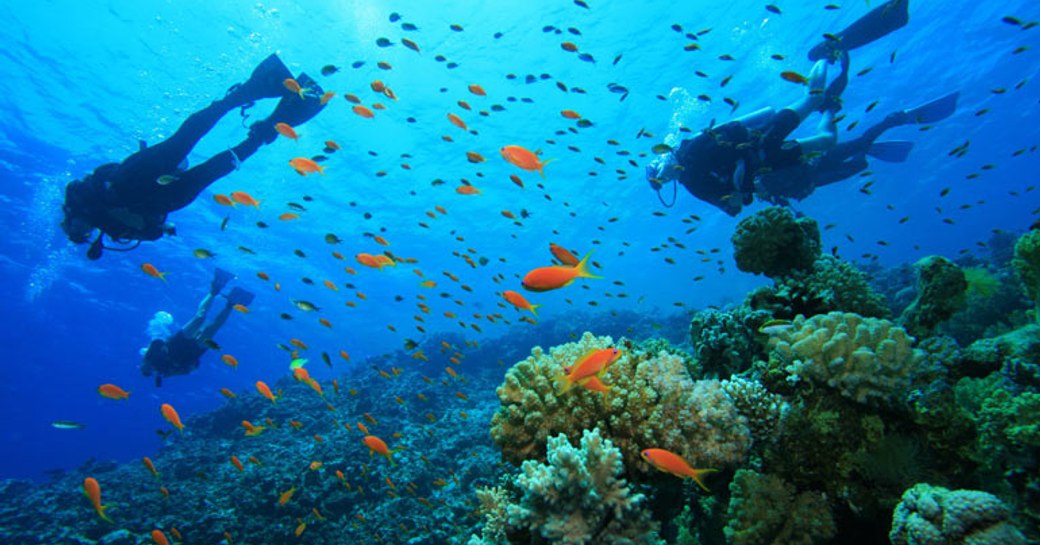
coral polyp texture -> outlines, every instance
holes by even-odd
[[[1025,545],[1026,539],[1010,521],[1010,511],[997,497],[985,492],[973,490],[952,490],[927,484],[917,484],[904,493],[901,501],[893,513],[890,541],[894,545]]]
[[[742,469],[737,471],[729,487],[731,494],[727,511],[727,523],[724,530],[727,542],[732,545],[810,545],[824,542],[834,536],[836,528],[825,494],[818,492],[797,492],[793,486],[777,476]]]
[[[583,430],[598,428],[621,451],[629,478],[638,478],[656,474],[656,470],[641,460],[640,453],[645,448],[662,448],[683,456],[694,467],[716,468],[743,462],[752,438],[745,419],[717,380],[692,380],[683,357],[663,350],[654,354],[641,351],[635,344],[624,340],[616,344],[610,337],[597,337],[585,332],[580,341],[554,347],[546,353],[539,347],[534,348],[530,357],[514,365],[497,391],[501,405],[492,420],[491,438],[501,447],[505,459],[517,465],[527,460],[545,461],[548,436],[562,433],[574,440],[580,439]],[[602,382],[613,387],[608,395],[578,387],[560,395],[555,382],[565,368],[589,351],[613,346],[620,348],[623,354],[602,377]]]
[[[909,388],[915,369],[924,358],[923,352],[912,347],[913,339],[901,328],[886,320],[869,318],[849,313],[830,313],[807,319],[800,317],[794,319],[793,328],[771,339],[770,367],[783,369],[788,375],[787,381],[796,383],[803,380],[836,389],[845,397],[859,403],[874,406],[897,407],[902,403]]]
[[[1014,256],[1012,260],[1012,264],[1022,282],[1028,297],[1035,302],[1034,319],[1040,324],[1040,231],[1032,230],[1020,237],[1014,247]]]
[[[762,210],[741,220],[731,240],[734,247],[734,256],[737,266],[741,271],[764,275],[771,278],[787,275],[797,270],[809,269],[820,255],[821,251],[820,233],[816,221],[810,218],[797,218],[789,208],[773,206]]]

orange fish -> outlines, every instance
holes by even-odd
[[[717,472],[715,469],[694,469],[680,456],[664,449],[651,448],[641,451],[642,458],[659,470],[676,476],[682,478],[691,478],[702,488],[706,491],[711,492],[702,480],[702,476],[706,474]]]
[[[173,536],[175,540],[183,542],[183,538],[181,534],[177,528],[171,526],[170,528],[170,532]]]
[[[385,89],[385,84],[379,80],[375,80],[371,82],[370,86],[373,91],[377,93],[383,93]]]
[[[780,74],[781,78],[789,82],[804,85],[808,85],[808,79],[804,76],[796,72],[790,71],[785,71]]]
[[[456,188],[456,193],[463,195],[472,195],[481,194],[480,190],[470,185],[461,185]]]
[[[333,150],[340,150],[342,149],[340,145],[334,141],[332,140],[326,140],[325,143],[326,148]]]
[[[238,457],[233,455],[231,456],[230,457],[230,461],[233,465],[235,467],[241,472],[245,472],[244,466],[241,461],[237,458]]]
[[[257,381],[255,384],[257,391],[264,397],[268,399],[274,403],[276,403],[276,398],[267,384],[262,381]]]
[[[159,529],[155,529],[151,531],[150,535],[157,545],[170,545],[169,541],[165,534]]]
[[[538,155],[518,145],[507,145],[500,149],[501,156],[510,163],[524,170],[531,171],[536,171],[544,177],[543,167],[554,159],[540,161]]]
[[[450,122],[457,127],[464,130],[468,130],[468,127],[464,121],[457,115],[452,113],[448,113],[447,117]]]
[[[287,212],[278,216],[278,219],[282,221],[291,221],[299,219],[300,215],[293,213]]]
[[[560,44],[562,49],[568,52],[578,52],[578,46],[571,42],[564,42]]]
[[[153,265],[149,263],[141,264],[141,270],[151,277],[157,278],[166,282],[165,276],[169,273],[167,272],[161,272]]]
[[[289,165],[301,176],[305,176],[310,173],[318,172],[319,174],[324,175],[324,167],[323,167],[311,159],[303,157],[297,157],[289,161]]]
[[[348,93],[344,95],[344,97],[347,101],[352,103],[355,104],[359,104],[361,103],[361,99],[355,95],[353,94]]]
[[[95,478],[91,477],[84,478],[83,489],[85,494],[90,500],[98,515],[107,522],[114,522],[104,513],[108,506],[101,504],[101,492],[99,483]]]
[[[259,204],[261,201],[256,200],[251,196],[247,193],[242,191],[231,192],[230,197],[233,201],[246,206],[253,206],[259,209]]]
[[[152,461],[149,457],[143,457],[142,462],[145,467],[156,477],[159,477],[159,474],[154,465]]]
[[[292,338],[289,343],[298,348],[305,350],[309,349],[308,345],[302,341],[298,339],[294,338]]]
[[[396,262],[388,256],[382,254],[378,254],[373,256],[376,262],[381,266],[396,266]]]
[[[294,78],[288,78],[282,81],[285,88],[294,93],[298,94],[301,99],[305,99],[305,93],[310,89],[302,88],[300,85]]]
[[[324,93],[319,100],[320,104],[324,106],[335,96],[334,92],[329,91]]]
[[[563,117],[569,119],[580,119],[582,115],[573,110],[565,109],[560,112]]]
[[[615,348],[608,348],[590,351],[578,359],[569,369],[565,370],[566,374],[557,378],[563,384],[559,394],[566,393],[574,384],[581,384],[592,377],[600,377],[606,372],[610,365],[619,359],[621,355],[621,351]]]
[[[522,281],[522,287],[528,291],[543,292],[561,288],[569,285],[577,278],[603,278],[592,274],[587,269],[587,263],[591,252],[575,266],[552,266],[537,268],[529,271]]]
[[[263,426],[254,426],[251,422],[247,420],[243,420],[241,424],[245,430],[245,435],[251,437],[260,435],[267,428]]]
[[[533,305],[529,302],[519,293],[511,290],[506,290],[502,292],[503,298],[517,308],[523,310],[529,310],[533,315],[537,317],[536,309],[543,305]]]
[[[280,134],[286,137],[295,141],[298,141],[298,135],[292,126],[288,124],[283,122],[275,123],[275,130]]]
[[[397,450],[390,450],[385,442],[381,439],[372,435],[367,435],[363,438],[363,442],[370,450],[370,456],[371,456],[377,453],[386,457],[390,462],[392,466],[396,465],[391,455]]]
[[[472,107],[466,102],[460,99],[457,103],[460,107],[468,111],[472,111]]]
[[[362,117],[370,119],[374,117],[374,112],[368,108],[364,106],[359,104],[352,107],[352,111],[356,114]]]
[[[214,201],[221,205],[234,207],[235,203],[227,196],[222,194],[215,194],[213,197]]]
[[[569,251],[563,247],[551,242],[550,245],[550,250],[553,256],[564,265],[575,267],[579,264],[579,259]]]
[[[386,108],[383,104],[379,103],[373,103],[372,106],[372,110],[385,110]]]
[[[177,412],[170,404],[165,403],[161,405],[161,412],[163,417],[181,433],[183,434],[183,430],[184,426]]]
[[[101,384],[97,390],[100,395],[106,398],[116,400],[123,400],[128,399],[130,392],[124,390],[118,386],[111,384]]]
[[[390,246],[390,244],[384,237],[377,235],[376,234],[373,238],[374,241],[379,244],[385,246]]]
[[[294,537],[298,537],[306,530],[307,524],[302,519],[298,518],[298,525],[294,531]]]
[[[466,153],[467,160],[472,163],[481,163],[487,160],[480,154],[476,152],[468,151]]]
[[[262,280],[266,281],[270,280],[270,279],[269,275],[265,272],[261,271],[256,273],[257,277],[261,279]]]
[[[286,504],[290,501],[296,490],[295,485],[288,490],[284,492],[279,496],[278,505],[282,506]]]
[[[475,95],[480,96],[486,96],[486,92],[480,85],[474,84],[468,85],[468,90]]]
[[[244,305],[240,304],[235,304],[232,308],[236,311],[242,313],[248,313],[250,312],[249,308]]]
[[[510,176],[510,180],[516,185],[522,189],[524,188],[523,180],[516,175],[514,174]]]
[[[237,368],[239,363],[237,359],[233,356],[229,354],[222,354],[221,359],[224,363],[233,368]]]
[[[232,399],[237,398],[237,395],[229,389],[225,387],[226,388],[221,388],[220,393],[229,399]]]

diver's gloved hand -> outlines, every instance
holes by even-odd
[[[162,227],[163,233],[168,236],[177,236],[176,226],[172,223],[164,223]]]
[[[677,170],[675,169],[676,161],[674,154],[670,152],[656,156],[645,169],[646,178],[653,189],[658,190],[666,183],[675,179]]]

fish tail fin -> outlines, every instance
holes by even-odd
[[[325,167],[319,165],[318,168],[319,174],[323,176],[325,175]]]
[[[719,472],[715,469],[694,469],[691,475],[689,475],[701,488],[707,492],[711,492],[711,491],[702,480],[703,475]]]
[[[392,453],[393,452],[388,452],[386,456],[389,461],[391,465],[391,467],[395,467],[396,463],[393,458]]]
[[[542,177],[545,178],[545,175],[543,170],[546,165],[551,162],[555,160],[555,158],[551,158],[553,159],[548,159],[544,161],[539,162],[538,165],[537,170]]]
[[[108,510],[109,505],[99,505],[98,509],[98,513],[101,519],[109,523],[115,523],[106,513],[107,508]]]
[[[580,260],[578,264],[574,267],[578,270],[578,276],[581,277],[598,279],[603,277],[589,273],[587,263],[592,254],[591,250],[584,258]]]
[[[170,273],[167,272],[157,272],[159,279],[163,281],[163,282],[167,282],[166,275]]]
[[[557,395],[562,395],[566,393],[573,387],[574,383],[568,376],[564,375],[560,375],[556,377],[556,379],[560,386],[557,391]]]
[[[530,310],[535,317],[538,317],[538,313],[537,315],[536,309],[542,306],[544,306],[540,304],[536,304],[538,305],[530,305]]]

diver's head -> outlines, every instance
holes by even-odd
[[[84,244],[90,241],[90,236],[96,228],[88,218],[89,202],[89,189],[85,181],[76,180],[67,184],[65,191],[65,199],[63,205],[63,212],[64,216],[61,222],[61,226],[68,239],[76,244]]]

